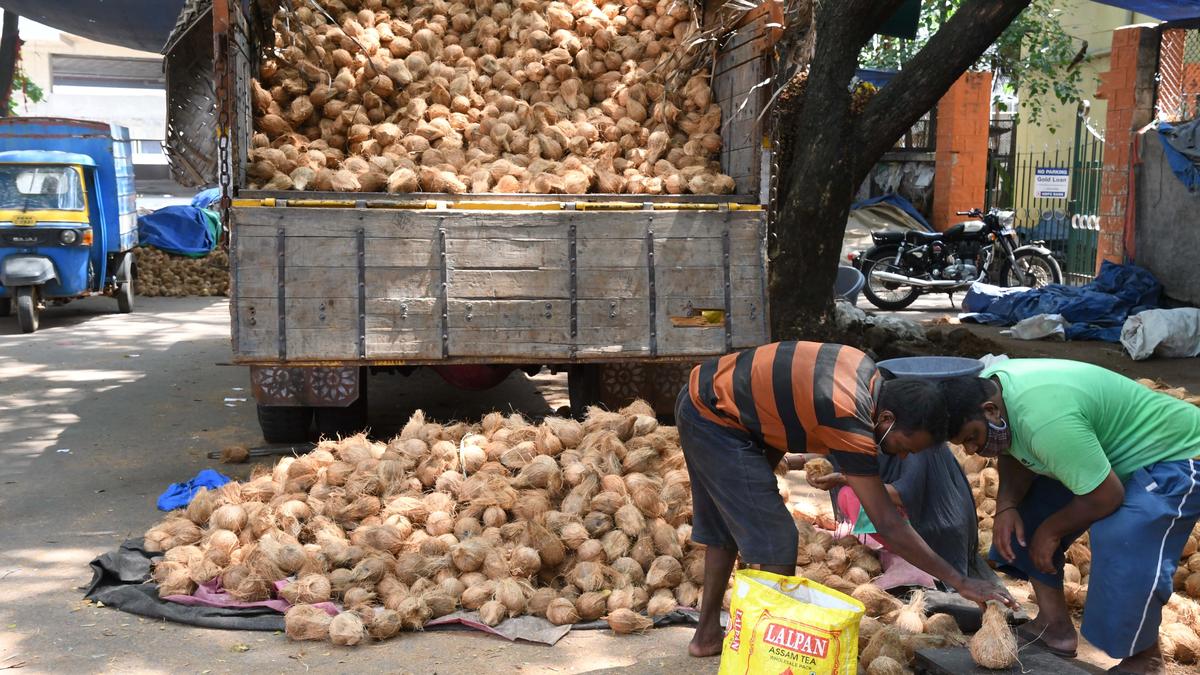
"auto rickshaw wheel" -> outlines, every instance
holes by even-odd
[[[32,333],[37,330],[39,321],[36,293],[34,287],[27,286],[16,289],[18,322],[23,333]]]
[[[118,305],[119,313],[132,313],[134,306],[134,296],[133,281],[130,280],[120,284],[117,288],[116,295]]]

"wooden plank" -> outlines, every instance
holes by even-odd
[[[432,211],[384,210],[337,208],[243,208],[233,208],[233,220],[241,235],[254,236],[274,236],[280,228],[290,237],[312,237],[353,236],[360,228],[369,237],[431,239],[436,233],[439,218]]]
[[[724,309],[724,296],[715,296],[666,297],[660,298],[658,321],[658,346],[660,355],[676,355],[725,353],[725,335],[724,324],[718,324],[711,327],[679,327],[672,324],[671,317],[686,317],[688,302],[695,309]],[[732,298],[730,317],[734,349],[763,344],[769,340],[762,329],[762,302],[759,296],[736,296]]]
[[[356,237],[352,234],[340,236],[313,237],[288,235],[285,239],[285,263],[291,267],[354,268],[358,266]],[[367,237],[364,241],[364,258],[366,266],[387,267],[393,266],[414,267],[436,267],[441,263],[437,258],[434,242],[428,239],[387,238]],[[270,258],[272,265],[275,259],[275,237],[252,237],[255,246],[261,247],[260,241],[267,241],[271,247]],[[251,264],[263,256],[256,251]],[[239,256],[239,261],[246,265],[246,258]]]
[[[434,298],[397,298],[373,298],[367,301],[366,352],[368,358],[385,359],[415,358],[434,359],[441,357],[440,315],[440,301]]]
[[[577,303],[578,321],[577,354],[584,356],[594,355],[639,354],[648,355],[650,351],[648,306],[645,298],[614,298],[603,299],[583,299]]]
[[[357,300],[353,298],[299,298],[289,297],[286,302],[285,324],[289,334],[289,354],[291,350],[290,337],[292,329],[304,329],[338,331],[347,331],[356,338],[358,331],[359,320]],[[353,345],[358,345],[355,338]]]
[[[570,356],[569,317],[569,302],[560,300],[482,300],[474,301],[451,299],[449,303],[449,352],[453,356]]]
[[[324,328],[288,329],[287,338],[287,355],[289,359],[297,360],[310,359],[343,360],[358,359],[358,349],[357,331],[346,329],[333,330]]]
[[[448,295],[454,299],[569,299],[569,273],[567,269],[553,270],[540,269],[522,270],[467,270],[451,268],[448,272]]]
[[[358,298],[357,287],[358,281],[357,270],[353,268],[309,267],[294,267],[289,265],[284,269],[286,294],[288,298]]]
[[[239,332],[238,356],[262,357],[272,358],[278,356],[278,336],[277,299],[243,299],[237,303],[236,307]]]
[[[368,267],[365,271],[365,289],[368,300],[376,298],[387,299],[421,297],[433,297],[439,294],[440,286],[440,274],[438,270],[423,268],[389,267]]]
[[[568,265],[567,254],[567,239],[540,239],[511,237],[507,238],[473,239],[447,239],[446,246],[448,265],[453,268],[496,269],[514,269],[523,268],[542,269],[549,268],[566,270]]]

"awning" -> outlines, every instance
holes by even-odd
[[[1200,19],[1200,0],[1093,0],[1099,3],[1122,8],[1150,16],[1165,21],[1182,21]]]
[[[32,20],[65,32],[102,42],[157,53],[165,43],[184,4],[184,0],[0,0],[0,7]]]

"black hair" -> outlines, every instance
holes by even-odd
[[[883,381],[877,407],[879,411],[888,410],[894,415],[896,424],[900,430],[906,433],[924,430],[932,435],[934,444],[940,444],[947,439],[947,405],[943,394],[937,384],[920,378],[906,378],[902,377]]]
[[[987,379],[973,376],[963,376],[940,381],[939,386],[947,404],[948,420],[948,436],[952,438],[958,435],[966,424],[972,421],[984,419],[982,408],[983,403],[990,399],[994,391]]]

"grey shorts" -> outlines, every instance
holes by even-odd
[[[744,432],[716,424],[702,417],[695,407],[685,386],[676,401],[676,422],[691,483],[693,502],[693,520],[692,539],[699,544],[739,551],[744,563],[767,565],[795,565],[799,534],[788,508],[779,494],[773,468],[781,455],[776,451],[764,449]]]

